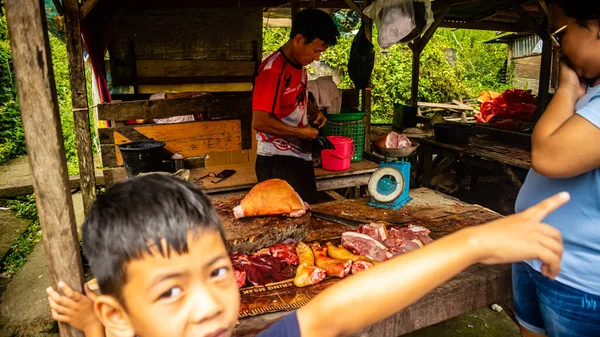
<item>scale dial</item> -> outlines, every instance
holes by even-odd
[[[377,202],[384,203],[388,203],[392,202],[401,196],[405,185],[405,180],[400,170],[394,167],[386,166],[387,167],[382,167],[375,171],[370,178],[368,184],[368,189],[369,193]]]

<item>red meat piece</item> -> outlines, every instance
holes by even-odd
[[[242,270],[233,269],[234,273],[234,274],[236,281],[236,282],[238,289],[243,287],[246,283],[246,272]]]
[[[256,255],[249,257],[246,254],[234,253],[229,254],[235,269],[245,272],[247,280],[253,285],[264,285],[269,283],[282,281],[288,279],[293,278],[295,274],[295,268],[287,264],[280,259],[269,255]]]
[[[299,262],[298,256],[296,252],[296,244],[294,240],[294,243],[288,242],[290,243],[282,242],[284,243],[279,243],[272,245],[269,249],[271,255],[278,258],[282,260],[286,263],[290,265],[297,266]]]

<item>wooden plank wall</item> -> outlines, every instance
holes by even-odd
[[[116,145],[130,141],[152,138],[167,142],[165,156],[176,151],[185,157],[209,155],[209,162],[215,164],[235,164],[254,161],[255,156],[254,133],[251,127],[251,94],[253,78],[261,59],[262,29],[262,8],[232,8],[227,10],[206,8],[163,9],[129,9],[112,28],[109,46],[110,64],[113,86],[133,86],[135,95],[119,95],[120,102],[98,105],[98,119],[114,121],[116,127],[100,131],[103,166],[110,167],[123,165]],[[124,126],[122,122],[135,119],[146,120],[164,118],[195,113],[197,122],[173,125],[146,125]],[[167,92],[169,97],[184,97],[179,99],[131,101],[157,92]],[[190,98],[188,93],[201,93]]]

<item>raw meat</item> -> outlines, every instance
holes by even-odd
[[[374,142],[377,147],[382,148],[407,148],[412,146],[411,142],[406,136],[392,131],[391,133],[378,137]]]
[[[351,270],[352,274],[355,274],[367,269],[368,269],[374,266],[375,265],[371,262],[363,260],[357,260],[359,261],[354,261],[352,264]]]
[[[322,281],[326,276],[326,272],[322,269],[315,266],[315,258],[312,250],[309,246],[301,242],[296,245],[296,252],[299,259],[299,266],[296,271],[296,275],[294,279],[294,285],[298,287],[304,287],[316,284]]]
[[[242,270],[233,269],[234,273],[234,274],[236,281],[236,282],[238,289],[243,287],[246,283],[246,272]]]
[[[254,286],[277,282],[292,278],[294,275],[294,269],[281,260],[270,255],[256,255],[249,257],[245,254],[233,253],[230,256],[233,263],[234,269],[245,272],[247,280]]]
[[[365,234],[371,237],[380,242],[385,241],[388,237],[386,226],[384,224],[376,223],[371,223],[369,224],[361,225],[357,230],[358,234],[359,233]]]
[[[410,224],[409,223],[408,228],[409,229],[415,233],[420,241],[425,245],[429,244],[430,243],[434,241],[429,237],[430,232],[431,231],[426,228],[421,226],[417,226]]]
[[[309,266],[302,264],[300,264],[296,272],[296,275],[293,282],[296,287],[304,287],[320,283],[326,276],[326,272],[322,269],[315,266]]]
[[[295,266],[299,265],[299,261],[298,256],[296,252],[296,244],[294,240],[294,243],[289,242],[289,243],[284,242],[275,244],[270,247],[270,253],[275,257],[279,258],[289,265]]]
[[[312,243],[311,248],[315,257],[315,262],[316,266],[320,268],[325,270],[327,276],[343,278],[347,276],[351,272],[352,260],[344,260],[332,258],[327,255],[327,248],[323,247],[318,243]]]
[[[356,254],[364,256],[376,261],[382,262],[392,256],[392,255],[384,245],[380,242],[367,235],[354,232],[346,232],[342,234],[342,245],[349,250]]]
[[[245,217],[260,216],[285,215],[292,217],[299,217],[305,214],[310,207],[307,203],[303,202],[300,197],[286,181],[278,179],[272,179],[261,182],[254,187],[241,202],[239,206],[237,206],[233,209],[234,217],[237,219]]]
[[[330,257],[338,259],[347,260],[351,260],[355,262],[358,261],[366,261],[372,264],[376,264],[379,263],[366,257],[354,254],[342,246],[337,246],[330,242],[326,242],[327,249],[327,253]]]
[[[252,255],[253,257],[267,255],[272,255],[270,249],[271,248],[263,248],[257,251]]]

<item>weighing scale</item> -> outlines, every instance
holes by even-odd
[[[379,167],[371,176],[368,183],[368,192],[371,197],[370,206],[395,210],[399,209],[411,200],[409,195],[411,168],[411,163],[406,159],[416,151],[418,145],[413,142],[413,146],[407,148],[389,149],[376,147],[376,151],[384,158]]]

